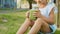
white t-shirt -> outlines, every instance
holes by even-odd
[[[39,8],[40,11],[42,15],[48,18],[49,18],[49,15],[52,9],[54,9],[54,13],[58,12],[57,11],[57,9],[56,9],[54,4],[53,3],[51,4],[47,4],[47,6],[43,8]],[[55,24],[51,25],[49,23],[50,28],[54,31],[50,33],[54,33],[56,31],[57,27]]]
[[[43,15],[48,18],[49,18],[50,11],[53,9],[54,9],[54,13],[57,13],[57,9],[54,3],[49,4],[49,2],[46,7],[43,8],[39,8],[40,11],[42,15]]]

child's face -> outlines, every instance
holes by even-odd
[[[37,3],[41,3],[43,4],[47,3],[47,0],[33,0]]]

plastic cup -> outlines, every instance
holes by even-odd
[[[30,12],[30,18],[31,20],[35,20],[38,19],[34,16],[33,15],[34,12],[38,10],[29,10]]]

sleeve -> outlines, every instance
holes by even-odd
[[[54,10],[54,14],[58,12],[58,10],[54,3],[51,4],[47,7],[49,7],[48,10],[49,8],[48,12],[49,11],[48,13],[49,15],[52,9]]]
[[[55,5],[54,9],[54,13],[58,13],[58,9]]]
[[[54,7],[51,3],[48,7],[48,14],[50,14],[51,10],[55,8]],[[55,11],[54,10],[54,12],[55,12]]]

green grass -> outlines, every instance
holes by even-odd
[[[17,31],[21,25],[24,21],[25,20],[25,16],[26,10],[22,11],[18,12],[20,11],[17,12],[13,12],[2,14],[0,14],[0,34],[16,34]],[[56,31],[56,33],[54,34],[60,34],[60,31]],[[8,21],[6,22],[2,21],[5,19]],[[25,34],[26,34],[26,33],[25,32]]]
[[[14,12],[12,13],[0,14],[0,34],[15,34],[22,23],[24,22],[25,18],[25,12]],[[9,22],[3,22],[3,21],[5,19]]]
[[[54,33],[56,34],[60,34],[60,31],[58,30]]]

